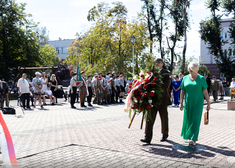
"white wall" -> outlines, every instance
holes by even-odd
[[[62,59],[66,59],[67,55],[68,57],[67,49],[70,45],[75,39],[64,39],[66,40],[62,40],[48,41],[47,43],[55,47],[55,48],[58,52],[57,56]]]

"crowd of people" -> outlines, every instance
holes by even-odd
[[[22,103],[24,109],[31,109],[30,104],[30,100],[31,98],[32,105],[35,109],[37,100],[39,101],[39,104],[42,110],[44,108],[43,105],[46,105],[46,98],[50,99],[51,103],[51,105],[55,105],[57,102],[58,92],[57,94],[58,86],[58,82],[57,82],[55,74],[52,74],[50,78],[48,76],[44,71],[41,75],[41,73],[36,71],[35,76],[32,80],[32,82],[27,80],[27,74],[25,73],[22,74],[22,78],[19,79],[17,83],[18,93]],[[65,95],[65,99],[67,99],[66,93]],[[27,105],[26,103],[27,100]]]
[[[71,96],[71,108],[77,108],[73,105],[75,104],[75,100],[78,94],[77,95],[78,89],[76,88],[79,88],[80,103],[80,107],[88,107],[85,105],[85,101],[86,97],[87,99],[88,106],[92,106],[92,103],[95,104],[101,105],[106,104],[123,103],[123,100],[126,89],[125,89],[127,84],[126,80],[124,78],[123,74],[118,75],[116,72],[110,73],[109,72],[105,75],[101,73],[96,73],[92,76],[93,75],[88,75],[86,79],[85,76],[85,71],[81,71],[82,83],[80,84],[77,83],[77,74],[75,73],[73,74],[71,79],[70,81],[69,92]],[[93,100],[92,102],[92,98],[93,96]]]
[[[218,100],[218,95],[220,96],[219,100],[223,100],[224,98],[224,96],[231,96],[231,99],[235,98],[235,94],[233,93],[235,88],[235,81],[233,77],[231,82],[230,82],[226,80],[226,78],[217,79],[215,75],[214,74],[210,79],[206,73],[204,76],[206,79],[207,85],[208,85],[207,89],[209,96],[212,95],[215,102]],[[182,81],[184,77],[184,75],[180,73],[178,77],[178,75],[174,75],[172,78],[172,83],[169,89],[169,93],[172,101],[175,107],[179,107],[180,101],[180,93],[181,89],[180,86]]]

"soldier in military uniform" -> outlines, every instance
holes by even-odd
[[[88,78],[86,82],[88,89],[89,96],[88,94],[87,98],[88,106],[93,106],[91,104],[92,94],[93,96],[92,89],[92,76],[91,75],[88,75],[87,79]]]
[[[213,95],[214,101],[216,101],[218,96],[219,86],[219,82],[217,81],[215,76],[213,74],[211,82],[211,88],[210,86]]]
[[[150,119],[146,121],[145,139],[141,139],[141,142],[148,143],[148,144],[151,142],[152,138],[153,127],[156,117],[157,111],[159,111],[160,116],[161,120],[162,136],[161,142],[164,141],[166,141],[168,137],[169,128],[168,121],[168,115],[167,106],[172,104],[168,91],[168,89],[170,86],[171,80],[170,75],[170,71],[166,70],[168,69],[163,69],[164,62],[163,61],[161,58],[157,58],[156,61],[156,67],[157,65],[160,69],[161,76],[162,82],[161,87],[163,91],[161,100],[161,104],[156,107],[153,107],[151,110],[151,121]]]
[[[82,84],[79,89],[80,101],[80,107],[86,107],[84,103],[85,103],[85,101],[87,94],[88,90],[86,89],[88,89],[86,84],[85,75],[85,71],[81,71],[82,80],[83,80]]]
[[[97,100],[98,104],[98,105],[102,105],[103,104],[102,101],[102,93],[101,95],[102,91],[101,82],[101,78],[97,77],[96,83],[94,88],[95,90]]]
[[[111,99],[112,89],[111,84],[111,80],[108,80],[107,94],[107,99],[108,103],[111,103]]]
[[[102,93],[102,102],[103,100],[105,104],[109,103],[107,101],[107,91],[108,83],[107,79],[106,79],[104,74],[101,75],[102,79],[101,81]]]
[[[115,87],[116,85],[115,91],[116,103],[118,103],[118,101],[120,94],[120,86],[119,75],[117,75],[115,81]]]
[[[115,103],[114,99],[115,95],[116,88],[115,90],[116,86],[115,85],[115,79],[113,74],[112,73],[112,78],[110,78],[111,82],[111,86],[112,90],[111,95],[111,103]]]
[[[77,74],[75,73],[74,72],[70,81],[70,92],[71,98],[70,105],[71,103],[71,108],[77,108],[74,106],[77,93],[77,82],[76,84],[77,81],[76,80]]]
[[[119,99],[120,103],[123,103],[123,101],[122,101],[124,96],[125,90],[125,81],[122,73],[119,77],[120,79],[119,78],[120,88],[120,95]]]

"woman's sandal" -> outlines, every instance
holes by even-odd
[[[190,141],[189,144],[190,146],[195,147],[197,145],[196,142],[192,141]]]

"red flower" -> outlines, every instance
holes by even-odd
[[[138,95],[136,99],[139,101],[141,100],[141,97],[139,96]]]
[[[155,82],[153,81],[151,81],[151,85],[154,86],[155,84]]]
[[[151,107],[151,105],[147,105],[147,109],[150,109]]]
[[[144,108],[142,107],[139,108],[141,109],[139,110],[144,111]]]
[[[148,85],[146,83],[143,87],[146,89],[148,88]]]
[[[132,88],[132,85],[129,85],[129,88]]]
[[[142,95],[144,93],[141,91],[139,91],[139,95]]]
[[[143,75],[142,73],[140,77],[145,77],[144,73]]]
[[[154,77],[154,80],[158,80],[158,78],[156,77]]]
[[[138,90],[142,90],[142,87],[140,86],[139,85]]]
[[[146,72],[149,74],[151,74],[151,72],[149,71]]]
[[[144,93],[144,97],[147,97],[149,95],[146,93]]]
[[[149,95],[149,96],[153,97],[154,96],[154,92],[150,92]]]
[[[130,90],[128,90],[128,93],[130,93]]]
[[[132,81],[135,83],[138,81],[136,80]]]
[[[128,84],[131,85],[132,85],[132,81],[131,83]]]
[[[134,94],[137,95],[138,93],[138,91],[136,90],[134,90]]]
[[[151,81],[148,79],[145,80],[147,84],[148,83]]]
[[[134,109],[134,106],[131,106],[131,109]]]
[[[137,104],[134,104],[134,107],[137,107]]]

